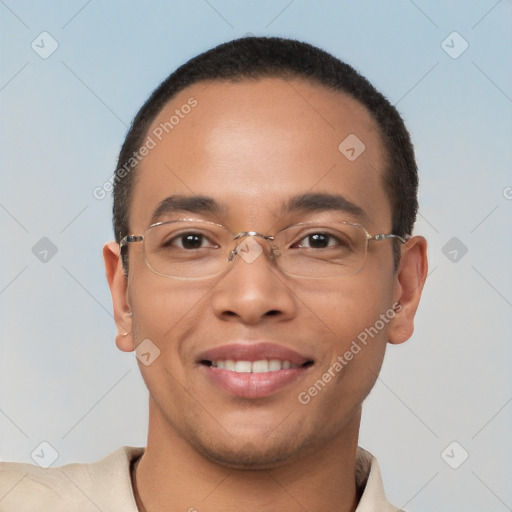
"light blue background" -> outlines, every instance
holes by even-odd
[[[118,152],[131,119],[153,88],[183,61],[217,44],[250,33],[298,38],[320,46],[356,67],[396,104],[413,135],[421,174],[420,214],[416,232],[428,237],[431,269],[413,338],[406,344],[389,349],[380,379],[365,406],[360,443],[378,456],[389,500],[411,512],[453,511],[494,512],[512,510],[511,464],[512,388],[511,382],[512,234],[512,4],[510,0],[454,1],[278,1],[204,0],[153,2],[83,0],[38,2],[8,0],[0,4],[1,42],[0,90],[2,150],[0,154],[0,221],[2,239],[0,285],[1,342],[0,347],[0,458],[31,462],[30,453],[44,440],[60,453],[55,465],[76,461],[94,461],[123,444],[144,445],[147,427],[147,394],[132,355],[116,350],[110,298],[100,253],[103,243],[112,238],[110,198],[96,201],[91,192],[113,173]],[[467,461],[456,470],[448,466],[440,454],[454,440],[470,453]],[[48,59],[42,59],[30,45],[43,30],[51,34],[60,46]],[[470,44],[467,50],[455,60],[440,45],[455,30]],[[35,257],[31,248],[44,236],[57,246],[58,253],[45,264]],[[469,249],[455,264],[441,250],[455,236]]]

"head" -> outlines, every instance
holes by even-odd
[[[417,171],[410,137],[398,112],[369,82],[348,65],[312,45],[284,39],[251,37],[227,43],[196,57],[175,71],[156,89],[134,119],[120,153],[114,184],[114,226],[116,242],[104,246],[107,275],[113,296],[119,348],[129,352],[148,339],[160,354],[150,365],[139,364],[150,393],[150,413],[160,429],[214,461],[233,467],[251,464],[269,468],[338,442],[346,431],[357,432],[360,405],[373,386],[381,366],[387,342],[401,343],[412,335],[414,317],[426,274],[426,243],[421,237],[412,237],[405,244],[396,239],[369,242],[365,266],[354,275],[325,279],[297,279],[282,272],[274,263],[263,238],[250,238],[262,246],[264,256],[249,263],[239,257],[222,275],[200,280],[182,280],[155,274],[145,262],[142,244],[123,247],[122,259],[118,243],[128,234],[143,234],[153,222],[190,218],[222,224],[234,233],[253,231],[271,235],[289,226],[304,222],[331,223],[341,221],[363,225],[369,234],[392,233],[404,238],[411,234],[417,211]],[[290,356],[301,367],[281,386],[268,385],[269,392],[260,396],[247,391],[233,392],[237,379],[220,377],[209,359],[282,359]],[[339,144],[355,135],[357,158],[348,158]],[[164,207],[179,198],[179,210]]]
[[[377,125],[383,146],[387,148],[385,155],[383,182],[392,209],[392,231],[398,235],[405,236],[411,233],[415,222],[418,206],[417,196],[418,176],[413,147],[406,127],[396,108],[365,78],[352,67],[319,48],[299,41],[276,38],[248,37],[223,44],[192,59],[171,74],[152,94],[137,114],[126,137],[118,158],[116,175],[114,193],[113,224],[117,243],[130,232],[129,215],[138,162],[134,156],[144,144],[145,139],[153,122],[164,106],[180,92],[194,84],[218,81],[236,83],[271,77],[289,80],[295,78],[347,95],[363,105]],[[400,256],[399,244],[395,243],[395,266]]]

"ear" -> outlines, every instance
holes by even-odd
[[[393,344],[398,344],[407,341],[413,333],[414,329],[414,319],[428,271],[427,254],[427,243],[424,237],[416,236],[408,240],[406,244],[402,247],[402,254],[395,278],[395,290],[393,303],[397,305],[395,309],[395,316],[391,323],[389,333],[389,342]]]
[[[131,309],[128,300],[127,288],[128,286],[128,279],[123,272],[122,262],[120,256],[120,246],[115,242],[108,242],[103,249],[103,254],[107,280],[111,292],[113,304],[114,318],[117,330],[116,341],[116,345],[120,350],[128,352],[135,350],[135,347],[132,334],[132,326]]]

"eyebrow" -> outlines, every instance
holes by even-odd
[[[350,214],[358,218],[363,219],[367,218],[365,211],[359,206],[351,202],[341,195],[328,193],[307,193],[294,196],[282,204],[281,208],[282,214],[288,214],[298,212],[306,212],[310,213],[328,211],[338,211]],[[210,214],[219,216],[225,213],[227,209],[211,197],[200,195],[192,196],[174,195],[166,198],[159,203],[152,216],[151,224],[158,222],[161,218],[172,213],[183,212],[206,214]]]
[[[163,217],[170,214],[184,211],[194,213],[207,213],[215,215],[219,215],[224,212],[225,208],[221,207],[220,204],[210,197],[200,195],[192,196],[174,195],[166,198],[159,203],[152,216],[151,225],[157,222]]]
[[[353,203],[341,195],[329,193],[307,193],[292,197],[290,200],[283,205],[283,213],[293,213],[297,211],[306,212],[338,211],[350,214],[361,219],[367,219],[366,212],[359,206]]]

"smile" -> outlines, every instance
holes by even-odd
[[[306,354],[302,354],[288,347],[266,340],[252,341],[238,340],[233,342],[207,350],[197,357],[198,366],[206,380],[207,385],[212,385],[219,390],[232,396],[247,399],[253,399],[264,398],[277,393],[311,372],[307,370],[315,364],[312,357]]]
[[[236,361],[231,359],[226,360],[208,361],[204,363],[210,366],[227,370],[232,372],[241,373],[265,373],[298,368],[301,366],[312,364],[312,362],[307,362],[302,365],[294,364],[287,360],[271,359],[263,359],[255,361],[240,360]]]

